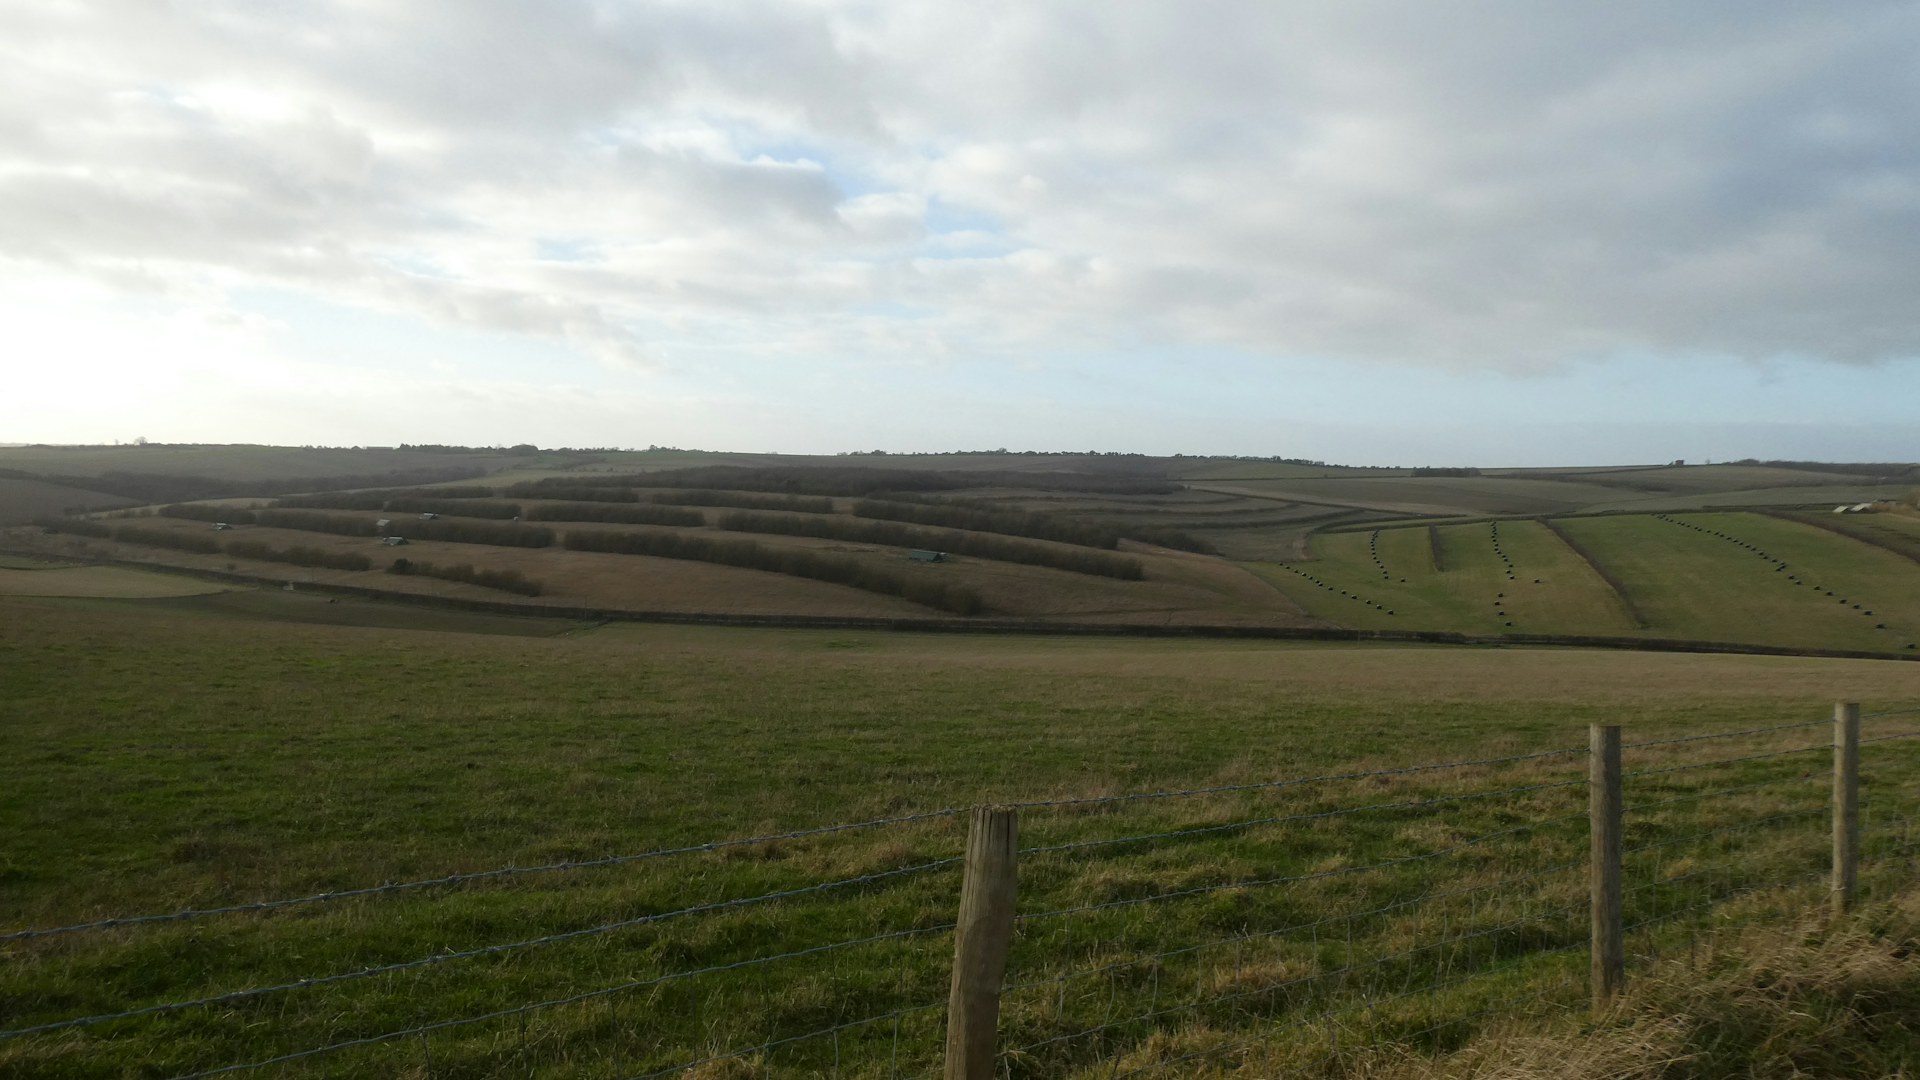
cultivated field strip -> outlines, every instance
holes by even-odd
[[[969,809],[943,808],[839,824],[267,899],[0,929],[0,1070],[46,1076],[167,1076],[935,1076],[941,1069]],[[1455,1047],[1490,1019],[1581,1006],[1589,928],[1587,746],[1176,789],[1065,795],[1000,804],[993,812],[1017,820],[1017,901],[999,1001],[995,1074],[1016,1077],[1249,1074],[1340,1041],[1427,1053]],[[1703,928],[1806,909],[1827,883],[1833,719],[1796,720],[1625,743],[1622,921],[1635,964],[1693,946]],[[1863,888],[1871,892],[1911,878],[1920,778],[1920,707],[1865,716]],[[303,958],[345,941],[356,962],[317,967]],[[421,939],[443,943],[425,955],[406,950]]]

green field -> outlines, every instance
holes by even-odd
[[[462,632],[500,627],[385,628],[373,608],[270,593],[160,600],[0,598],[0,879],[6,930],[619,854],[986,802],[1100,796],[1580,747],[1587,722],[1626,722],[1634,740],[1808,721],[1813,730],[1676,748],[1694,760],[1821,742],[1820,718],[1843,696],[1875,709],[1920,701],[1920,667],[1864,661],[1499,649],[1393,648],[609,626],[550,637]],[[1013,1076],[1103,1076],[1113,1055],[1192,1047],[1245,1031],[1270,1009],[1341,1008],[1346,995],[1435,977],[1426,957],[1276,997],[1270,985],[1396,951],[1449,927],[1448,963],[1488,978],[1437,996],[1404,1019],[1422,1025],[1564,970],[1545,949],[1583,933],[1576,876],[1531,873],[1585,850],[1578,756],[1290,789],[1023,811],[1023,844],[1042,846],[1523,787],[1504,796],[1029,857],[1023,873],[1022,910],[1073,908],[1285,874],[1317,876],[1292,887],[1234,889],[1029,924],[1015,950],[1005,1026]],[[281,1066],[274,1076],[617,1076],[943,999],[956,878],[947,867],[782,901],[223,1006],[0,1043],[0,1073],[43,1076],[169,1075],[904,928],[924,935],[678,982]],[[0,943],[0,1018],[25,1024],[343,972],[952,858],[962,837],[955,817],[892,827],[285,911]],[[1818,865],[1820,789],[1790,757],[1634,781],[1633,798],[1659,802],[1704,783],[1755,791],[1636,814],[1630,838],[1653,842],[1791,812],[1806,826],[1638,855],[1636,911],[1678,902],[1705,859],[1731,884]],[[938,1014],[926,1011],[781,1048],[752,1068],[720,1063],[688,1075],[821,1075],[842,1054],[850,1077],[916,1072],[937,1058]],[[1877,748],[1867,786],[1883,816],[1907,804],[1920,759]],[[1092,1038],[1072,1033],[1182,997],[1225,1000]],[[1507,836],[1458,857],[1320,877],[1345,865],[1409,857],[1491,833]],[[1263,930],[1399,904],[1346,926],[1275,936]],[[1517,561],[1546,541],[1502,534]],[[1180,960],[1138,967],[1140,956],[1190,947]]]

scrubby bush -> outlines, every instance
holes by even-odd
[[[526,577],[518,571],[477,568],[470,564],[440,565],[404,558],[395,559],[386,572],[401,575],[417,575],[458,582],[530,596],[539,596],[543,591],[542,584]]]
[[[738,508],[751,510],[786,511],[819,514],[833,513],[834,507],[832,499],[822,496],[787,495],[764,493],[694,489],[654,493],[650,498],[653,503],[669,505],[691,505]]]
[[[963,586],[931,578],[889,572],[849,558],[804,551],[774,549],[754,542],[672,532],[628,533],[606,531],[566,532],[562,544],[571,550],[621,553],[699,561],[760,570],[840,584],[872,592],[899,597],[937,609],[969,616],[985,609],[977,593]]]
[[[526,507],[525,521],[546,521],[611,522],[617,523],[680,526],[701,526],[705,524],[705,516],[697,510],[642,504],[590,502],[569,502],[552,504],[532,504]]]
[[[160,507],[159,515],[180,519],[237,524],[251,524],[254,519],[254,511],[244,508],[204,504],[173,504]]]
[[[585,502],[632,503],[640,501],[638,493],[630,489],[615,486],[609,487],[585,485],[575,480],[565,480],[557,484],[544,481],[530,481],[515,483],[504,490],[509,497],[552,499]]]
[[[263,541],[248,539],[237,539],[226,542],[224,552],[235,557],[287,563],[301,566],[356,571],[370,570],[372,566],[371,559],[363,553],[332,551],[301,545],[277,548]]]
[[[734,512],[720,516],[718,528],[731,531],[808,536],[854,542],[936,550],[994,560],[1041,566],[1126,580],[1139,580],[1143,575],[1142,565],[1135,559],[1096,551],[1044,546],[989,534],[922,528],[905,523],[830,516],[795,516]]]
[[[412,539],[537,548],[552,545],[552,530],[513,523],[469,519],[409,520],[395,521],[387,530],[388,534],[402,535]],[[368,537],[380,535],[376,520],[370,516],[346,516],[315,511],[273,509],[256,513],[256,523],[262,526]]]
[[[389,512],[402,513],[432,513],[446,515],[504,520],[522,517],[522,507],[514,502],[483,501],[476,498],[451,499],[402,497],[387,500],[383,509]]]
[[[852,513],[858,517],[1027,537],[1110,550],[1117,547],[1121,535],[1111,527],[1038,513],[1000,511],[959,504],[943,505],[935,502],[864,499],[853,504]]]

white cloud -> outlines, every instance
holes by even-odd
[[[552,339],[614,367],[649,366],[690,348],[720,345],[761,356],[821,349],[956,356],[1146,341],[1458,368],[1530,369],[1627,349],[1864,361],[1920,355],[1920,118],[1911,105],[1920,17],[1911,6],[1633,3],[1573,9],[1522,3],[1305,5],[1012,3],[746,3],[313,0],[295,4],[118,2],[16,6],[0,14],[0,246],[16,281],[66,277],[203,304],[236,287],[267,286],[454,325]]]

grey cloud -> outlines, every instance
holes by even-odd
[[[13,258],[110,279],[252,277],[472,325],[551,336],[618,364],[647,356],[629,327],[665,325],[776,351],[789,342],[901,342],[955,354],[1147,340],[1458,367],[1533,368],[1625,349],[1870,361],[1920,356],[1920,55],[1920,10],[1901,4],[1633,3],[1568,8],[1502,0],[1440,6],[1364,0],[1334,5],[1004,3],[753,4],[400,2],[160,5],[127,0],[59,10],[22,6],[1,14],[0,243]],[[935,204],[1000,222],[999,253],[953,259],[927,216]],[[550,237],[590,242],[591,260],[559,264],[540,255]],[[914,325],[877,332],[874,306],[912,305]]]

